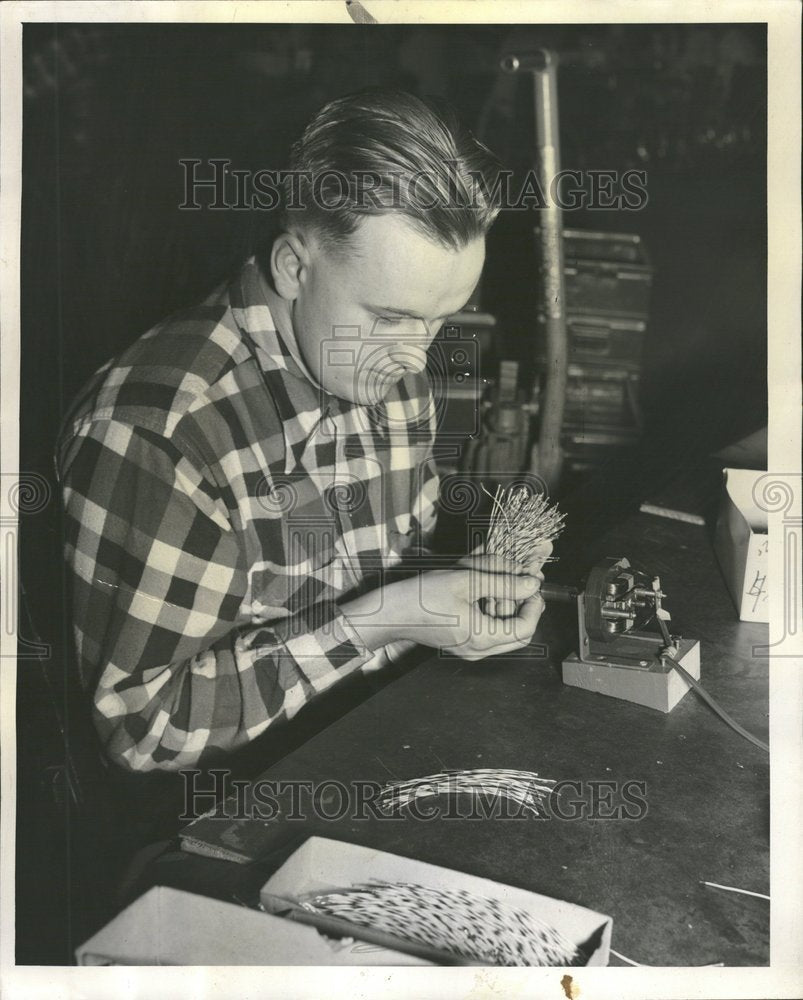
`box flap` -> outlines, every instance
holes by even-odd
[[[730,499],[754,533],[767,533],[768,523],[767,511],[761,509],[756,505],[753,494],[753,489],[757,480],[767,473],[760,471],[726,468],[724,472],[726,489]]]
[[[153,887],[75,951],[78,965],[253,965],[257,966],[282,965],[424,965],[431,964],[412,956],[323,936],[315,928],[296,923],[249,908],[166,887]]]

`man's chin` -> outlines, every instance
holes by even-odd
[[[346,374],[338,372],[338,378],[327,378],[327,374],[332,375],[332,372],[320,371],[319,384],[329,393],[343,400],[362,406],[376,405],[387,398],[404,376],[404,372],[396,370],[389,374],[373,369],[364,369],[351,372],[350,377],[341,377]]]

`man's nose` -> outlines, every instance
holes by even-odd
[[[427,363],[427,351],[421,347],[414,345],[404,345],[393,349],[390,353],[391,359],[396,363],[403,366],[411,373],[419,373],[423,371]]]

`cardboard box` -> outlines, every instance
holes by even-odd
[[[165,887],[156,887],[149,890],[76,950],[77,964],[89,966],[126,965],[266,965],[319,965],[323,966],[386,965],[425,965],[429,964],[405,954],[360,947],[357,943],[325,938],[314,928],[285,920],[248,908]]]
[[[753,495],[754,484],[765,472],[725,468],[725,492],[716,528],[714,546],[726,582],[734,601],[741,621],[768,622],[769,614],[767,579],[768,555],[767,513],[756,505]]]
[[[296,851],[262,888],[261,899],[266,911],[280,912],[283,905],[296,903],[308,894],[328,892],[373,880],[416,883],[437,889],[460,889],[530,911],[535,917],[552,925],[588,955],[587,966],[604,966],[608,964],[612,924],[612,918],[583,907],[482,878],[361,846],[312,836]]]

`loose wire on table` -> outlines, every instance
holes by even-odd
[[[659,968],[663,966],[652,966],[637,962],[610,948],[610,954],[617,958],[628,965],[635,967]],[[710,963],[700,966],[689,966],[692,968],[708,968],[721,967],[725,964],[722,962],[718,962],[716,963]]]

